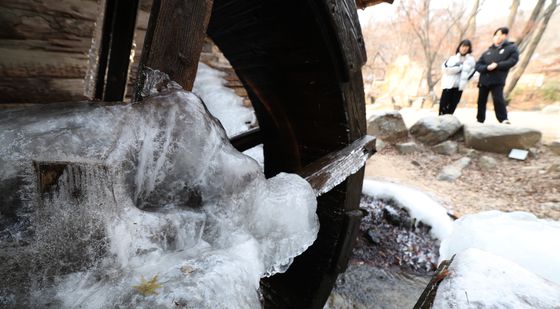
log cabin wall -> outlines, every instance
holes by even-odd
[[[44,1],[24,0],[2,0],[0,4],[0,103],[46,103],[60,101],[85,100],[84,89],[84,79],[88,65],[88,52],[91,46],[91,42],[95,22],[98,16],[98,3],[94,0],[48,0]]]
[[[103,10],[103,2],[95,0],[2,0],[0,4],[0,104],[5,107],[25,103],[46,103],[66,101],[80,101],[90,99],[86,94],[88,69],[90,68],[90,50],[92,46],[92,40],[101,21],[100,14]],[[212,41],[207,38],[199,61],[225,73],[226,86],[234,90],[236,94],[244,98],[245,106],[251,106],[247,93],[232,67]],[[137,17],[134,45],[134,54],[129,76],[126,101],[130,99],[147,27],[152,0],[141,0]]]

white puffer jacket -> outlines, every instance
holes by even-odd
[[[458,88],[462,91],[466,85],[469,79],[475,71],[475,66],[476,62],[474,57],[470,54],[463,56],[458,53],[452,56],[448,59],[442,64],[442,69],[443,73],[442,80],[442,89]]]

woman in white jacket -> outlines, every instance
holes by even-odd
[[[475,58],[471,55],[472,51],[472,45],[470,41],[466,39],[461,41],[456,50],[456,54],[448,58],[442,65],[443,76],[442,77],[442,93],[439,106],[439,115],[448,114],[453,114],[460,100],[464,88],[469,80],[475,72]]]

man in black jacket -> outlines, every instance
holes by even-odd
[[[513,43],[507,40],[509,32],[508,27],[501,27],[495,31],[493,39],[493,45],[488,48],[482,55],[476,64],[476,69],[480,74],[478,86],[479,87],[477,121],[483,123],[485,119],[487,101],[489,92],[491,92],[493,100],[496,117],[500,123],[510,124],[508,119],[505,101],[503,94],[503,90],[509,69],[517,63],[519,58],[519,52],[517,46]]]

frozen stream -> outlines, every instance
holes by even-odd
[[[211,116],[198,98],[187,91],[171,90],[137,104],[104,106],[90,104],[56,105],[0,112],[0,277],[0,307],[57,308],[254,308],[260,306],[258,291],[259,278],[286,270],[293,258],[314,242],[318,229],[315,194],[307,182],[297,175],[281,174],[267,180],[256,161],[238,152],[231,146],[221,125]]]

